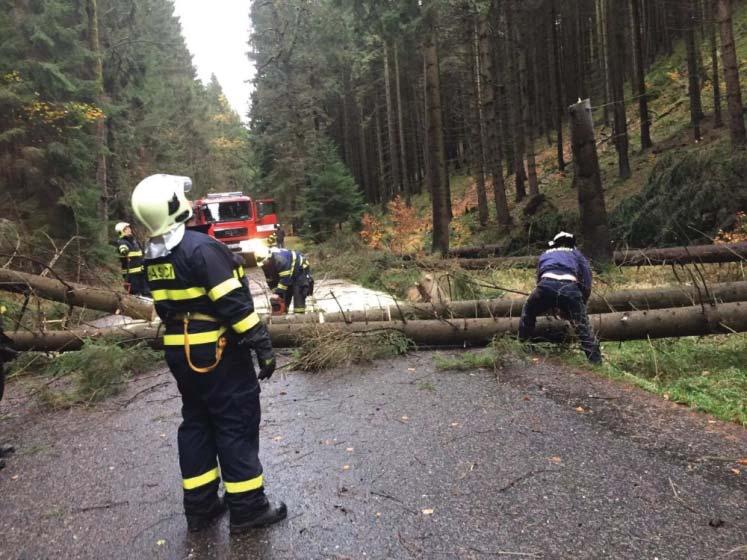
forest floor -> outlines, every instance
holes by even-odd
[[[18,449],[0,473],[0,558],[126,558],[401,559],[568,558],[718,558],[747,559],[747,429],[692,411],[630,387],[543,359],[498,370],[480,369],[456,373],[437,370],[434,352],[417,352],[404,357],[317,374],[279,373],[262,385],[261,452],[269,495],[288,502],[288,520],[237,539],[228,535],[227,516],[203,534],[189,534],[183,517],[176,440],[181,404],[175,384],[164,367],[132,379],[125,392],[94,407],[51,412],[38,409],[21,383],[11,383],[6,394],[0,433]]]

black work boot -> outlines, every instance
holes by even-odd
[[[265,507],[256,511],[256,512],[247,517],[236,520],[232,518],[230,524],[230,533],[233,535],[241,534],[251,529],[265,527],[273,524],[286,518],[287,514],[287,508],[285,503],[281,501],[274,503],[266,502]]]
[[[218,498],[206,512],[201,514],[186,514],[188,530],[191,532],[198,532],[203,530],[210,526],[215,520],[227,510],[227,506],[222,498]]]

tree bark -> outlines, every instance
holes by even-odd
[[[693,0],[684,0],[683,5],[684,20],[685,32],[684,30],[687,55],[688,79],[688,91],[690,103],[691,124],[693,131],[693,139],[697,142],[702,138],[701,134],[700,123],[702,112],[697,59],[694,28],[695,22],[695,12]]]
[[[482,104],[484,84],[481,80],[481,73],[479,39],[479,22],[476,17],[471,30],[470,44],[472,86],[473,108],[472,112],[476,120],[472,126],[473,165],[476,178],[476,186],[478,202],[478,216],[480,225],[484,227],[488,225],[489,213],[485,180],[486,169],[485,142],[486,135],[484,114]]]
[[[486,163],[491,174],[498,225],[507,229],[511,224],[511,218],[508,206],[503,175],[503,157],[499,132],[499,126],[495,90],[495,76],[493,72],[493,63],[490,48],[490,35],[487,15],[481,15],[479,21],[479,51],[482,92],[482,112],[486,120]]]
[[[613,252],[613,263],[617,266],[637,266],[703,263],[701,264],[736,262],[747,260],[747,242],[730,244],[706,245],[639,250],[619,251]],[[466,269],[505,268],[535,268],[539,257],[533,256],[523,256],[521,257],[486,258],[473,258],[455,259],[456,264]]]
[[[723,121],[721,97],[721,92],[718,57],[718,50],[716,34],[716,25],[713,19],[709,18],[708,27],[709,40],[711,52],[711,63],[713,92],[714,112],[714,128],[719,128],[723,126]],[[711,7],[711,13],[715,15],[716,9],[716,0],[705,0],[707,5]]]
[[[267,316],[264,320],[270,324],[295,324],[344,322],[349,323],[411,320],[416,319],[435,319],[512,317],[519,316],[527,298],[499,298],[501,299],[481,300],[455,301],[444,304],[418,303],[402,303],[364,310],[349,310],[342,313],[308,313],[303,315]],[[639,311],[680,307],[716,303],[747,302],[747,281],[709,285],[707,290],[690,286],[680,286],[652,289],[616,291],[612,293],[592,295],[587,304],[588,313],[609,313],[627,311]]]
[[[400,168],[402,176],[402,181],[404,188],[406,203],[408,207],[411,205],[411,198],[412,190],[408,172],[405,137],[403,119],[402,97],[401,93],[400,72],[398,48],[395,41],[394,50],[395,76],[395,81],[397,108],[399,139]]]
[[[89,46],[94,59],[93,69],[94,75],[95,98],[98,108],[102,111],[102,115],[95,124],[96,182],[99,188],[100,195],[97,206],[98,218],[101,224],[97,241],[102,245],[106,244],[108,239],[109,203],[110,196],[108,187],[107,166],[107,130],[106,117],[103,113],[106,104],[103,77],[103,63],[100,45],[97,0],[86,0],[87,30]]]
[[[625,21],[623,6],[619,0],[607,0],[608,64],[613,106],[614,126],[613,132],[614,136],[614,142],[618,156],[619,177],[625,179],[629,178],[631,174],[629,159],[629,144],[624,96],[624,66],[621,61],[625,51],[625,26],[621,23]]]
[[[432,195],[433,225],[433,252],[439,252],[443,255],[448,254],[449,244],[449,223],[448,178],[446,166],[441,101],[441,94],[435,16],[435,7],[432,1],[425,6],[426,16],[426,42],[424,48],[426,81],[425,88],[427,107],[426,113],[428,122],[428,179]]]
[[[399,156],[396,141],[396,129],[391,93],[388,44],[384,41],[383,49],[386,107],[388,149],[388,160],[391,172],[391,181],[390,190],[388,198],[394,198],[401,190],[398,160]]]
[[[569,107],[572,149],[574,158],[574,187],[577,191],[581,223],[583,246],[586,254],[596,263],[602,264],[610,262],[612,256],[609,229],[595,140],[590,100],[587,99]]]
[[[553,69],[555,86],[555,90],[556,142],[558,169],[563,172],[565,168],[563,135],[564,119],[563,83],[561,75],[561,53],[558,39],[557,20],[557,13],[555,7],[555,0],[553,0],[552,5],[551,17],[552,31],[552,48],[547,50],[553,53]]]
[[[738,64],[736,56],[735,43],[733,34],[732,11],[731,0],[717,0],[717,19],[719,27],[721,41],[722,61],[727,93],[727,107],[729,115],[729,125],[732,148],[739,149],[744,148],[747,141],[747,134],[745,130]]]
[[[42,298],[65,303],[72,306],[88,308],[113,313],[117,313],[137,319],[152,320],[155,316],[154,308],[152,303],[139,298],[110,290],[90,287],[83,285],[69,282],[65,282],[32,274],[0,268],[0,289],[13,292],[23,292],[29,289],[32,294]]]
[[[590,315],[591,325],[601,340],[628,340],[710,335],[747,331],[747,302],[738,302],[711,306],[696,306],[649,311],[639,311]],[[519,317],[505,318],[397,321],[346,324],[342,323],[327,323],[315,325],[270,324],[268,328],[274,348],[299,346],[313,332],[365,333],[386,330],[401,332],[420,347],[444,346],[483,345],[489,343],[496,335],[518,333]],[[30,333],[10,334],[14,349],[21,351],[65,351],[81,349],[86,338],[111,338],[135,341],[143,340],[157,348],[162,347],[162,339],[159,335],[159,324],[145,322],[112,329],[87,329],[53,332],[42,335]],[[542,316],[537,321],[535,337],[551,340],[564,340],[572,336],[570,327],[566,321]]]
[[[639,115],[641,123],[641,149],[643,151],[653,146],[650,134],[650,120],[646,90],[644,62],[642,39],[641,22],[639,0],[630,0],[631,4],[632,24],[632,31],[634,64],[636,77],[635,84],[637,91],[639,110]]]

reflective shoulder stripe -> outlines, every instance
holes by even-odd
[[[219,329],[205,332],[189,334],[189,345],[214,343],[217,342],[221,335],[225,332],[226,328],[222,327]],[[171,334],[167,335],[164,335],[164,346],[184,346],[185,338],[183,334]]]
[[[200,287],[190,287],[192,288],[180,289],[170,289],[152,290],[152,296],[155,301],[173,300],[177,301],[193,299],[206,295],[207,293],[205,289]]]
[[[219,469],[216,467],[196,477],[194,477],[183,479],[183,488],[186,490],[192,490],[210,483],[218,479],[219,477]]]
[[[213,301],[216,301],[230,292],[238,288],[241,288],[241,283],[236,277],[232,277],[219,284],[211,289],[208,293],[209,298]]]
[[[246,332],[259,323],[260,320],[258,315],[256,312],[252,312],[243,319],[237,322],[232,325],[233,330],[238,333],[244,333]]]
[[[258,476],[251,479],[239,482],[229,482],[224,480],[224,484],[226,492],[231,493],[240,493],[258,489],[263,487],[263,475],[261,474]]]

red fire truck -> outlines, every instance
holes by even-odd
[[[266,239],[275,229],[277,222],[276,205],[273,199],[262,199],[254,200],[241,192],[228,192],[226,193],[211,193],[193,202],[194,217],[188,226],[202,231],[223,242],[234,252],[253,253],[258,244],[266,244]]]

